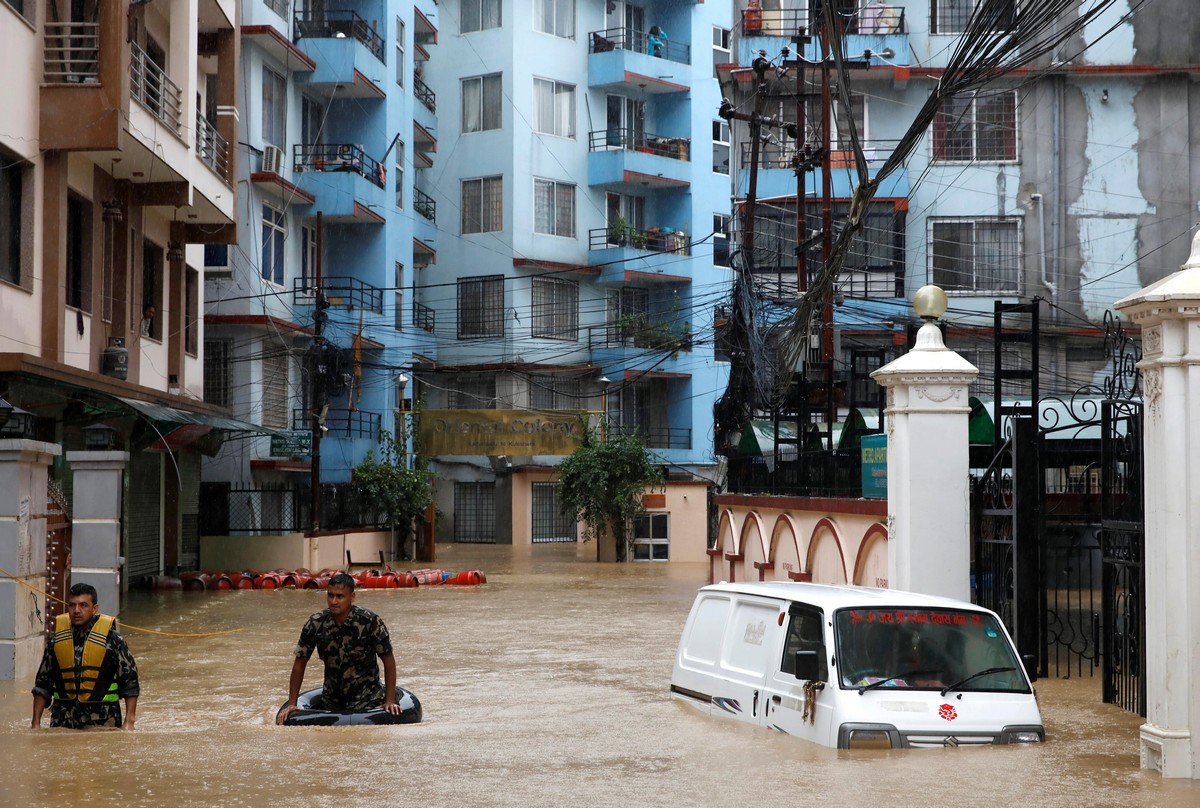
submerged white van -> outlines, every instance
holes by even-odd
[[[966,602],[893,590],[788,582],[716,584],[700,588],[683,630],[673,669],[671,687],[673,696],[705,711],[758,724],[825,745],[848,749],[959,746],[1044,741],[1044,727],[1031,683],[1036,677],[1032,657],[1023,663],[997,614]]]

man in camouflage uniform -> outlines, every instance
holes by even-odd
[[[327,608],[310,616],[303,628],[294,653],[295,657],[289,683],[288,702],[276,717],[281,725],[296,707],[308,661],[315,649],[325,665],[321,709],[340,711],[358,711],[381,707],[392,714],[400,714],[401,709],[396,700],[396,666],[389,634],[383,620],[373,612],[354,605],[355,580],[344,572],[331,577],[326,589]],[[380,685],[377,658],[383,662],[384,684]]]
[[[97,726],[134,730],[136,705],[140,690],[136,663],[117,627],[114,619],[100,614],[96,588],[80,583],[71,587],[67,602],[67,614],[59,616],[54,633],[48,636],[42,661],[32,689],[33,698],[32,729],[40,728],[42,715],[47,705],[51,706],[51,727],[82,729]],[[124,699],[126,709],[123,721],[119,699]],[[64,660],[71,658],[73,648],[73,665],[63,666]]]

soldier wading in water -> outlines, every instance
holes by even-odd
[[[57,616],[54,633],[48,637],[43,658],[32,690],[33,696],[32,729],[40,728],[42,715],[47,705],[51,706],[51,727],[82,729],[95,726],[112,727],[133,730],[139,685],[136,663],[116,626],[116,618],[100,614],[96,588],[79,582],[70,588],[67,603],[67,613]],[[125,700],[125,715],[122,721],[120,698]]]
[[[334,711],[360,711],[380,707],[390,713],[399,715],[402,709],[396,701],[396,664],[388,631],[382,619],[373,612],[353,605],[355,596],[355,580],[343,572],[330,578],[326,589],[327,608],[310,616],[302,629],[289,682],[288,702],[276,717],[280,725],[296,708],[308,660],[315,649],[325,665],[323,692],[315,708]],[[380,686],[376,656],[383,662],[384,684]]]

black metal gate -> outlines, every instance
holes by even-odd
[[[1144,651],[1143,495],[1141,407],[1136,345],[1124,333],[1118,320],[1106,318],[1105,345],[1113,370],[1102,385],[1082,387],[1070,399],[1038,397],[1036,385],[1032,386],[1033,397],[1022,402],[1001,402],[994,405],[996,432],[994,455],[988,467],[974,478],[972,491],[973,587],[975,601],[999,613],[1023,654],[1036,654],[1042,675],[1073,676],[1102,674],[1104,700],[1145,716]],[[998,347],[994,386],[999,401],[1010,370],[1001,368]],[[1033,342],[1038,342],[1036,312],[1032,318]],[[997,306],[997,335],[1002,330]]]

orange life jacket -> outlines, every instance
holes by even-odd
[[[84,642],[80,666],[75,665],[74,634],[68,614],[61,614],[56,617],[55,632],[53,636],[54,653],[58,664],[58,679],[55,696],[58,700],[92,702],[118,702],[118,686],[116,680],[117,666],[115,658],[108,653],[108,636],[116,621],[114,617],[102,614],[97,618]]]

